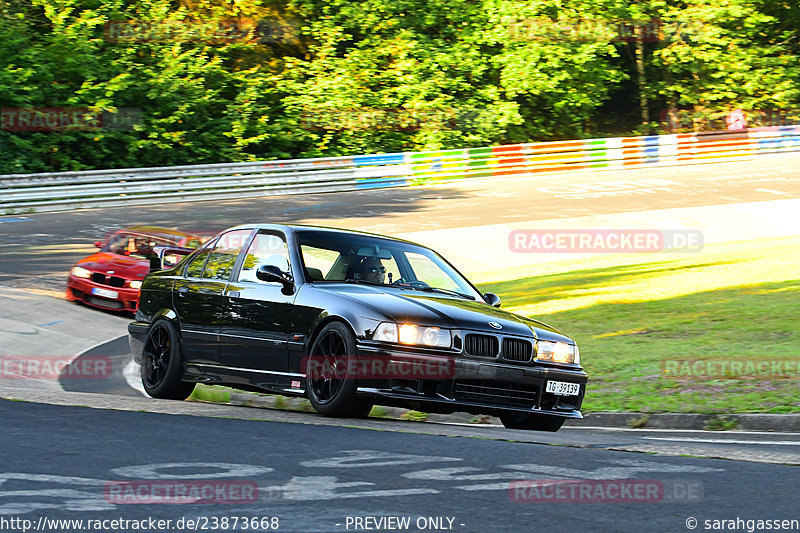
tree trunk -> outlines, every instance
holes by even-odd
[[[650,134],[650,123],[649,104],[647,96],[647,83],[645,69],[644,34],[644,27],[640,24],[635,24],[635,61],[638,78],[639,96],[642,129],[642,133]]]

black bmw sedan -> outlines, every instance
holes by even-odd
[[[500,310],[500,297],[490,293],[482,294],[448,262],[431,249],[409,242],[365,233],[318,227],[277,225],[242,225],[221,233],[171,268],[150,273],[143,281],[136,318],[129,326],[129,341],[147,393],[156,398],[187,399],[196,383],[227,385],[248,390],[307,397],[320,415],[365,417],[374,404],[399,406],[439,413],[464,412],[499,416],[507,428],[557,431],[567,418],[579,418],[587,380],[575,342],[554,328],[534,320]]]

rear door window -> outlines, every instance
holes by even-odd
[[[235,230],[221,235],[217,242],[206,263],[202,276],[203,278],[219,280],[228,280],[241,250],[252,232],[249,228],[244,230]]]
[[[190,261],[186,269],[185,273],[185,277],[200,278],[203,271],[203,268],[210,252],[211,248],[210,246],[199,251]]]
[[[286,243],[282,236],[269,233],[259,233],[253,240],[247,251],[237,280],[241,281],[260,282],[256,276],[256,272],[261,266],[270,265],[277,266],[282,272],[289,272],[290,268],[288,251]]]

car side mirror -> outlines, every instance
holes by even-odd
[[[95,247],[98,248],[102,248],[104,243],[102,242],[104,241],[96,241],[94,244]]]
[[[155,272],[171,268],[175,266],[186,256],[195,251],[193,249],[178,247],[156,247],[149,257],[150,267],[149,272]]]
[[[499,308],[501,304],[501,300],[499,296],[493,293],[486,293],[483,295],[485,302],[492,306]]]
[[[281,271],[279,267],[275,265],[263,265],[256,271],[256,276],[259,280],[267,282],[275,282],[283,284],[283,293],[289,293],[293,292],[294,285],[292,276],[288,273]]]

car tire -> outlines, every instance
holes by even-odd
[[[510,414],[501,415],[500,419],[504,426],[509,429],[517,429],[556,432],[562,427],[566,419],[561,417],[544,415],[539,415],[523,413],[508,413]]]
[[[331,322],[324,327],[316,337],[309,353],[305,370],[306,376],[306,393],[311,404],[320,415],[334,417],[365,418],[372,408],[372,403],[356,397],[358,382],[357,377],[347,374],[347,361],[356,355],[355,338],[349,328],[341,322]],[[334,368],[338,371],[331,372]]]
[[[155,322],[151,327],[145,341],[142,355],[141,376],[143,386],[148,395],[154,398],[180,400],[184,400],[190,396],[195,387],[194,383],[180,381],[184,370],[179,336],[173,325],[169,321],[161,319]]]

